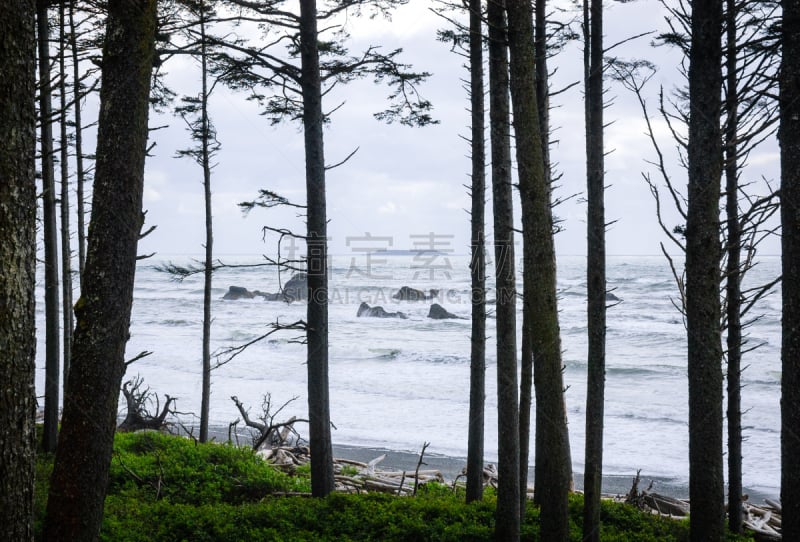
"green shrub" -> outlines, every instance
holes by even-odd
[[[465,505],[463,493],[454,493],[449,485],[432,483],[420,485],[416,497],[401,497],[385,494],[333,494],[324,499],[274,496],[274,492],[309,492],[308,468],[300,467],[292,477],[271,466],[250,450],[219,444],[198,444],[188,439],[150,432],[116,435],[115,454],[112,462],[101,539],[110,542],[235,542],[257,540],[297,542],[312,541],[402,541],[473,542],[493,540],[496,493],[489,488],[481,501]],[[688,522],[655,517],[628,506],[604,501],[601,510],[602,524],[601,539],[609,542],[688,541]],[[37,464],[36,523],[38,540],[46,506],[46,495],[53,457],[41,456]],[[570,531],[572,540],[581,541],[583,496],[573,494],[570,498]],[[521,531],[523,540],[538,540],[540,510],[529,504]],[[750,540],[746,538],[730,538],[737,541]]]
[[[118,434],[115,440],[115,450],[111,465],[109,481],[109,493],[129,493],[139,499],[165,499],[173,502],[199,505],[210,503],[239,503],[257,500],[272,492],[281,491],[308,491],[308,481],[301,478],[291,477],[271,466],[249,449],[219,444],[198,444],[191,440],[155,432]]]

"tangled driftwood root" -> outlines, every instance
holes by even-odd
[[[640,472],[637,472],[629,492],[622,501],[646,511],[663,516],[677,518],[686,517],[690,511],[690,504],[688,500],[678,499],[656,493],[652,489],[652,481],[647,488],[639,492]],[[781,507],[780,503],[770,499],[765,499],[765,505],[756,505],[746,501],[742,503],[744,516],[743,521],[744,526],[754,534],[756,539],[766,541],[781,540]]]

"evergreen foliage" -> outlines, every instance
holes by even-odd
[[[215,542],[261,540],[292,541],[360,540],[393,541],[489,541],[494,539],[496,493],[489,488],[481,500],[466,505],[460,490],[455,493],[448,485],[430,484],[422,486],[416,497],[399,497],[387,494],[333,494],[323,499],[311,499],[301,496],[279,496],[275,493],[306,492],[311,488],[308,469],[299,469],[292,475],[283,472],[263,460],[250,449],[215,443],[202,444],[190,439],[153,432],[116,434],[100,541],[149,542],[190,540],[194,542]],[[603,500],[601,508],[603,541],[688,541],[688,522],[648,515],[630,506]],[[49,476],[52,469],[52,455],[40,455],[36,471],[36,539],[40,540]],[[583,496],[575,494],[570,497],[570,540],[581,541]],[[522,540],[539,540],[540,507],[529,505],[521,531]],[[728,540],[751,540],[743,537],[733,537]]]

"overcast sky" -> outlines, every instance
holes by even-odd
[[[436,30],[447,23],[429,11],[432,1],[415,0],[396,11],[391,21],[351,20],[351,51],[355,52],[369,45],[404,48],[404,61],[433,74],[421,91],[433,102],[439,125],[419,128],[380,124],[371,114],[384,108],[388,89],[363,81],[340,88],[324,102],[327,109],[344,101],[325,131],[326,162],[337,163],[358,147],[359,151],[347,164],[328,172],[327,183],[330,245],[332,253],[347,254],[357,247],[405,249],[429,247],[432,233],[438,248],[466,254],[469,249],[469,196],[464,185],[469,182],[468,145],[462,137],[469,134],[464,59],[435,40]],[[302,204],[305,198],[303,139],[298,125],[271,126],[252,102],[245,101],[244,96],[220,89],[212,96],[210,113],[222,145],[213,174],[215,250],[217,254],[260,254],[275,251],[275,242],[262,243],[261,227],[267,225],[305,231],[303,222],[293,211],[257,210],[244,218],[236,203],[255,198],[260,188],[270,189]],[[641,172],[657,173],[646,161],[654,158],[639,107],[630,93],[608,80],[606,122],[607,173],[606,214],[612,224],[606,237],[609,255],[657,254],[663,237],[654,215],[655,206]],[[148,224],[159,227],[140,243],[140,253],[197,254],[203,252],[204,218],[201,169],[189,159],[174,159],[175,149],[187,147],[188,135],[180,118],[151,116],[151,125],[171,125],[151,135],[157,144],[146,166],[145,203]],[[584,191],[583,99],[580,85],[553,100],[552,122],[558,142],[551,151],[559,172],[563,173],[555,196],[562,198]],[[633,34],[664,28],[662,6],[653,0],[623,4],[609,2],[605,17],[607,46]],[[676,69],[680,58],[673,52],[651,46],[647,36],[609,52],[624,58],[649,58],[660,68],[646,90],[653,109],[660,84],[669,92],[682,82]],[[558,254],[585,254],[585,202],[578,196],[557,207],[554,213],[563,220],[563,231],[556,236]],[[550,62],[553,90],[581,80],[581,45],[576,42]],[[752,156],[750,177],[776,179],[778,172],[777,144],[771,144]],[[166,65],[170,81],[179,88],[199,84],[199,66],[188,59]],[[654,122],[679,185],[685,187],[685,176],[678,166],[664,123]],[[358,241],[367,234],[392,238],[378,242]],[[667,210],[670,226],[681,221]],[[776,253],[777,242],[764,249]]]

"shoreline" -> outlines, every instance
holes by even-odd
[[[391,450],[382,448],[333,443],[334,457],[350,459],[366,463],[386,453],[386,458],[380,462],[381,467],[414,471],[419,459],[419,453],[415,452]],[[689,482],[665,477],[652,477],[643,472],[641,474],[640,489],[648,486],[652,480],[654,490],[658,493],[680,499],[689,500]],[[426,469],[435,469],[440,471],[447,482],[452,483],[466,465],[466,457],[445,456],[426,452],[423,461]],[[629,492],[636,473],[634,469],[630,475],[603,475],[602,493],[608,496],[625,495]],[[747,502],[758,505],[763,503],[765,498],[779,501],[779,494],[762,491],[745,486],[744,493],[748,495]],[[583,473],[574,472],[575,490],[583,491]],[[532,487],[533,467],[529,466],[529,477]]]
[[[367,463],[385,454],[385,458],[378,464],[384,469],[414,471],[419,460],[419,452],[404,451],[372,446],[367,446],[333,442],[333,454],[335,458],[352,460]],[[452,456],[426,452],[422,462],[425,470],[437,470],[441,472],[447,483],[451,483],[458,477],[466,466],[466,457]],[[641,472],[640,487],[647,487],[652,481],[654,490],[658,493],[671,497],[688,500],[689,496],[688,480],[654,476],[648,476],[646,472]],[[630,475],[603,474],[602,493],[607,496],[626,495],[629,491],[637,471],[633,468]],[[758,505],[763,504],[765,499],[780,500],[779,490],[773,492],[744,487],[743,492],[748,495],[747,502]],[[228,442],[228,428],[217,426],[208,428],[210,435],[220,442]],[[583,473],[574,472],[575,491],[583,491]],[[240,432],[239,439],[243,446],[250,435]],[[529,477],[532,486],[533,472],[533,464],[529,468]]]

